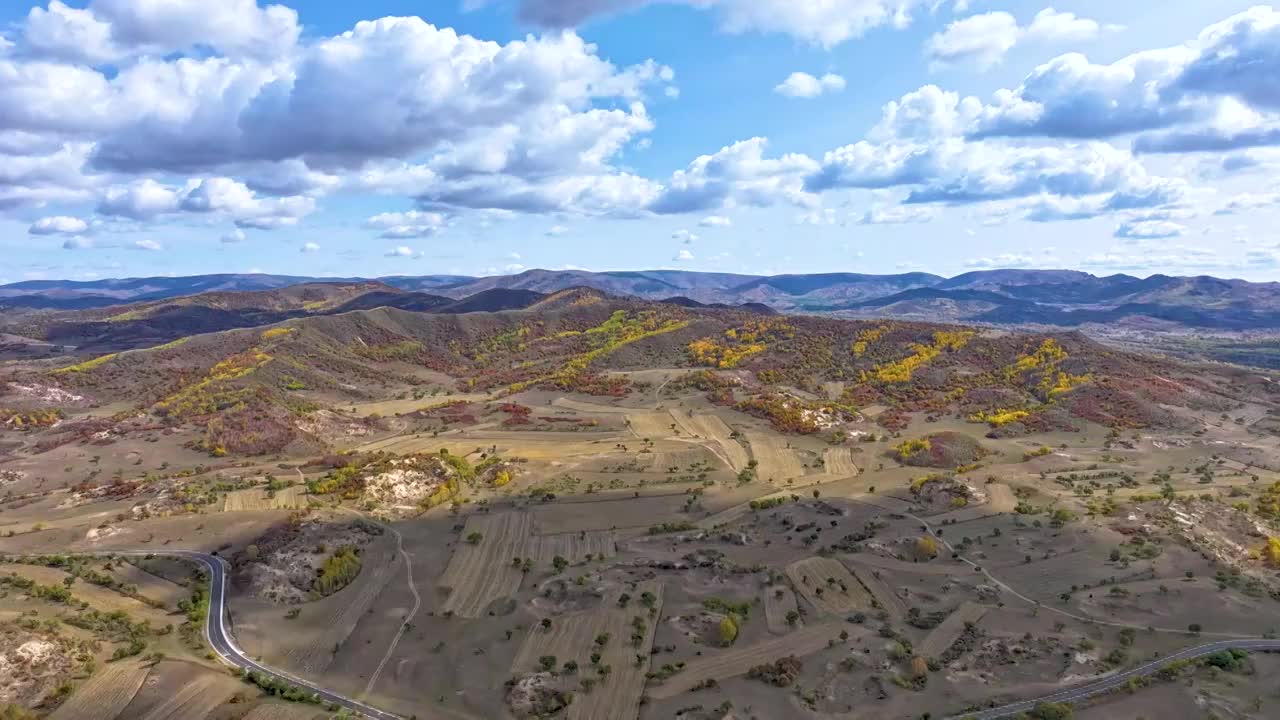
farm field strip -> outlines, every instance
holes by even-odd
[[[944,652],[959,638],[967,623],[977,623],[990,610],[989,606],[971,602],[965,602],[949,615],[944,621],[931,631],[920,646],[919,654],[926,658],[937,658]]]
[[[299,509],[307,507],[306,487],[302,485],[293,485],[270,494],[263,488],[251,488],[229,492],[225,495],[223,511],[228,512],[281,509]]]
[[[556,556],[562,557],[572,564],[584,561],[588,555],[598,559],[613,557],[617,552],[616,546],[617,538],[613,531],[585,531],[549,535],[533,536],[532,541],[536,546],[535,562],[540,566],[550,565]]]
[[[661,412],[645,412],[641,413],[631,413],[626,416],[630,430],[638,439],[658,440],[672,436],[674,433],[671,427],[673,419],[671,413]]]
[[[192,681],[184,684],[145,713],[139,716],[139,720],[197,720],[229,698],[235,691],[217,682],[220,678],[209,673],[201,673]]]
[[[568,398],[560,397],[552,401],[553,406],[585,413],[610,414],[624,414],[635,413],[637,409],[576,400]]]
[[[176,609],[179,601],[189,596],[191,592],[186,588],[172,581],[152,574],[132,563],[123,561],[116,563],[111,573],[123,582],[136,585],[138,594],[152,601],[160,603],[171,609]]]
[[[797,592],[819,611],[837,615],[856,610],[867,610],[872,608],[872,599],[870,595],[844,565],[832,558],[814,557],[788,564],[785,572]]]
[[[536,626],[530,631],[512,666],[513,674],[536,671],[540,657],[553,655],[560,664],[572,659],[579,664],[578,676],[589,676],[594,674],[589,658],[591,651],[600,652],[600,665],[609,665],[612,670],[590,693],[577,692],[565,715],[568,720],[635,720],[638,716],[648,663],[637,666],[635,660],[637,653],[648,657],[661,612],[663,585],[659,580],[638,583],[630,594],[637,597],[646,592],[656,595],[655,614],[651,617],[647,609],[635,602],[625,609],[617,607],[617,594],[610,595],[598,609],[558,617],[548,631]],[[639,648],[626,641],[632,631],[631,621],[635,617],[643,617],[647,626]],[[593,640],[606,632],[611,638],[603,649],[597,649]]]
[[[905,615],[908,609],[904,600],[894,593],[887,583],[870,568],[855,568],[850,568],[854,576],[870,593],[878,605],[896,619]],[[844,559],[848,559],[848,555]]]
[[[161,628],[170,623],[178,624],[169,614],[138,600],[111,589],[83,581],[78,580],[70,587],[73,598],[86,602],[96,609],[107,611],[122,610],[139,619],[148,620],[153,628]],[[60,570],[42,566],[19,564],[0,564],[0,574],[16,573],[43,585],[60,585],[68,578],[73,576]]]
[[[850,477],[857,476],[860,471],[858,466],[854,463],[852,449],[848,448],[827,448],[823,454],[824,473],[840,477]]]
[[[776,585],[763,588],[764,598],[765,617],[769,631],[778,635],[783,635],[798,627],[803,627],[803,620],[797,620],[795,625],[789,624],[786,617],[789,612],[798,612],[798,603],[794,592],[788,587],[784,585]]]
[[[756,474],[759,479],[768,482],[781,483],[788,479],[800,477],[805,474],[805,469],[792,450],[786,447],[786,442],[782,437],[769,433],[754,431],[745,431],[745,435],[751,447],[751,454],[757,462]]]
[[[512,565],[512,558],[538,558],[539,548],[532,541],[532,520],[527,512],[510,512],[485,516],[473,515],[468,518],[462,534],[464,538],[476,532],[482,536],[476,545],[464,542],[457,545],[439,584],[450,589],[449,596],[441,607],[445,612],[451,611],[461,617],[480,618],[490,603],[500,598],[509,596],[516,592],[523,578],[521,571]]]
[[[735,472],[740,471],[747,466],[749,460],[746,450],[735,440],[731,437],[732,431],[719,416],[709,413],[693,414],[672,410],[670,416],[680,428],[686,439],[699,438],[718,448],[722,457]]]
[[[149,667],[136,660],[127,660],[109,664],[93,675],[64,703],[49,716],[49,720],[114,720],[130,703],[150,672]]]
[[[647,688],[647,694],[656,699],[668,699],[689,691],[708,680],[721,681],[747,673],[751,668],[789,656],[803,657],[826,648],[833,639],[837,638],[845,624],[840,622],[828,622],[804,627],[783,636],[744,646],[737,646],[714,655],[707,654],[689,661],[683,670],[661,683]]]
[[[993,483],[986,486],[988,497],[987,505],[990,511],[997,513],[1013,512],[1017,505],[1017,500],[1012,490],[1008,485],[1001,483]]]

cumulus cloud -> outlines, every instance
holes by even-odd
[[[132,249],[147,251],[162,251],[164,248],[159,242],[149,239],[135,240],[131,245]]]
[[[842,76],[832,73],[825,74],[819,78],[804,72],[793,72],[781,83],[774,87],[774,91],[779,94],[796,98],[814,98],[826,93],[833,93],[843,91],[847,85],[846,81]]]
[[[47,9],[36,7],[31,10],[24,26],[23,39],[34,53],[64,60],[92,64],[112,62],[139,55],[161,55],[202,47],[211,48],[227,56],[269,60],[287,53],[297,41],[300,31],[295,11],[280,4],[259,8],[255,0],[222,0],[216,3],[197,0],[166,0],[162,2],[130,0],[94,0],[83,10],[71,8],[58,0],[51,0]]]
[[[666,0],[701,9],[715,9],[722,30],[732,33],[758,32],[787,34],[802,41],[830,48],[879,26],[904,27],[910,23],[912,10],[927,3],[922,0],[813,0],[805,2],[790,0]],[[567,28],[577,26],[595,17],[633,10],[660,1],[654,0],[520,0],[519,16],[524,22],[548,28]],[[492,0],[468,0],[468,5],[473,7],[487,4]]]
[[[553,225],[543,234],[548,237],[558,237],[563,235],[568,232],[568,228],[562,225]]]
[[[767,139],[756,137],[727,146],[712,155],[699,156],[685,169],[676,172],[647,209],[660,214],[690,213],[717,209],[738,204],[768,206],[781,202],[807,206],[815,204],[817,199],[804,190],[804,177],[818,168],[810,157],[799,154],[787,154],[777,158],[766,158]]]
[[[699,236],[686,229],[679,229],[672,233],[672,238],[686,244],[690,244],[698,240]]]
[[[1005,11],[995,11],[971,16],[955,21],[931,37],[926,48],[927,57],[936,65],[971,64],[983,70],[999,63],[1010,50],[1020,43],[1028,41],[1049,42],[1080,42],[1094,37],[1101,29],[1095,20],[1078,17],[1072,13],[1046,8],[1038,13],[1028,26],[1020,26],[1014,16]]]
[[[68,216],[51,216],[38,219],[29,227],[28,232],[34,235],[78,235],[86,232],[89,228],[88,223],[82,219]]]
[[[728,216],[715,215],[711,215],[703,218],[699,221],[699,225],[703,227],[729,227],[732,225],[732,221]]]
[[[312,253],[320,251],[320,247],[317,243],[311,242],[306,242],[300,247],[300,252],[305,253]]]
[[[242,242],[246,240],[246,234],[241,228],[237,228],[221,236],[220,241],[225,244],[232,244]]]
[[[1120,224],[1115,233],[1115,237],[1140,240],[1172,238],[1183,235],[1187,230],[1186,226],[1171,221],[1159,220],[1142,220]]]
[[[428,237],[437,233],[446,225],[446,219],[441,213],[415,211],[382,213],[369,218],[364,225],[368,228],[381,231],[380,237],[392,239]]]
[[[943,65],[970,63],[982,68],[993,66],[1001,60],[1007,52],[1017,44],[1020,29],[1014,16],[1007,12],[998,11],[971,16],[951,23],[942,31],[932,36],[927,44],[927,56],[934,64]]]
[[[695,258],[692,252],[686,249],[680,249],[673,258],[674,261],[680,262],[691,261],[695,259]]]

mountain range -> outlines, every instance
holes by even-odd
[[[1120,274],[1101,277],[1079,271],[1006,269],[972,272],[949,278],[926,273],[883,275],[836,273],[763,276],[671,270],[597,272],[535,269],[512,275],[485,277],[447,275],[329,278],[255,274],[233,274],[78,281],[40,280],[0,286],[0,308],[36,310],[88,309],[158,301],[198,294],[272,290],[320,283],[353,286],[364,291],[348,298],[354,310],[384,304],[405,309],[435,309],[492,290],[550,293],[574,287],[590,287],[612,295],[735,306],[754,302],[781,312],[834,314],[849,317],[889,317],[1014,325],[1083,326],[1093,324],[1123,325],[1139,329],[1203,329],[1243,331],[1280,329],[1280,283],[1259,283],[1206,276],[1185,277],[1158,275],[1142,278]],[[490,310],[492,298],[482,298],[479,307]],[[509,295],[505,302],[528,302]]]

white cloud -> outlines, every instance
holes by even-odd
[[[1060,12],[1052,8],[1046,8],[1039,11],[1025,31],[1025,35],[1028,39],[1063,42],[1080,42],[1094,38],[1102,29],[1097,21],[1079,17],[1070,12]],[[1109,26],[1108,29],[1119,30],[1117,26]]]
[[[160,243],[156,241],[148,239],[134,241],[132,244],[133,249],[148,251],[160,251],[164,249]]]
[[[999,63],[1012,48],[1025,41],[1048,42],[1081,42],[1095,37],[1100,31],[1100,25],[1094,20],[1078,17],[1072,13],[1047,8],[1040,11],[1028,26],[1020,27],[1013,15],[1003,11],[994,11],[971,16],[952,22],[942,31],[933,35],[928,42],[926,53],[931,62],[938,66],[970,64],[980,69],[987,69]]]
[[[699,236],[686,229],[678,229],[672,233],[672,238],[686,244],[690,244],[698,240]]]
[[[237,228],[221,236],[220,241],[225,244],[230,244],[242,242],[246,240],[246,234],[241,228]]]
[[[808,207],[816,204],[816,198],[804,190],[804,177],[818,168],[817,164],[806,155],[788,154],[776,159],[763,156],[768,141],[760,136],[728,145],[712,155],[703,155],[696,159],[684,170],[677,171],[648,208],[660,214],[689,213],[717,209],[738,204],[743,204],[762,207],[784,202]]]
[[[801,98],[814,98],[826,93],[833,93],[843,91],[847,84],[845,79],[840,75],[828,73],[819,78],[804,72],[793,72],[789,77],[773,89],[776,93],[790,97]]]
[[[731,33],[761,32],[786,34],[803,41],[828,48],[860,36],[868,30],[887,25],[903,28],[910,23],[913,9],[926,4],[923,0],[807,0],[803,2],[792,0],[669,0],[701,9],[713,8],[717,11],[721,29]],[[652,4],[659,0],[521,0],[519,14],[522,20],[546,27],[565,28],[581,24],[596,16],[612,14]],[[472,7],[486,4],[492,0],[468,0]]]
[[[996,11],[968,17],[951,23],[942,31],[932,36],[927,44],[927,55],[931,62],[938,65],[971,64],[983,69],[993,66],[1001,60],[1007,52],[1017,44],[1020,32],[1016,19],[1008,12]]]
[[[715,215],[711,215],[703,218],[699,221],[699,225],[703,227],[728,227],[732,226],[732,221],[728,216]]]
[[[385,255],[391,257],[418,258],[422,256],[422,252],[416,252],[408,246],[398,246],[386,252]]]
[[[306,242],[300,247],[300,252],[305,253],[312,253],[320,251],[320,247],[317,243],[311,242]]]
[[[364,225],[368,228],[381,231],[380,237],[391,239],[428,237],[440,231],[446,224],[446,218],[440,213],[413,210],[415,211],[382,213],[369,218]]]
[[[1174,222],[1162,220],[1144,220],[1123,223],[1116,229],[1115,236],[1119,238],[1126,238],[1138,240],[1171,238],[1183,235],[1187,230],[1186,226]]]
[[[568,228],[562,225],[557,224],[547,229],[544,234],[548,237],[558,237],[563,235],[568,232]]]
[[[85,10],[73,9],[56,0],[51,0],[47,9],[32,8],[23,29],[22,39],[35,53],[63,60],[92,64],[105,63],[143,55],[159,56],[200,47],[210,47],[227,56],[269,60],[282,56],[294,47],[300,32],[295,11],[280,4],[259,8],[255,0],[221,0],[217,3],[198,0],[93,0]]]
[[[695,258],[692,252],[686,249],[680,249],[673,258],[674,261],[680,262],[693,261]]]
[[[86,232],[89,228],[88,223],[79,218],[67,216],[51,216],[38,219],[29,227],[28,232],[34,235],[77,235]]]
[[[62,245],[62,249],[69,250],[90,249],[94,247],[92,239],[84,237],[72,237],[65,239]]]

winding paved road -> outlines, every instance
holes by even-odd
[[[1186,649],[1083,686],[1028,700],[1021,701],[998,707],[951,716],[948,720],[994,720],[1028,712],[1040,703],[1073,703],[1110,692],[1123,686],[1131,680],[1152,675],[1171,662],[1200,658],[1223,650],[1238,649],[1261,651],[1280,651],[1280,640],[1257,639],[1253,640],[1234,639],[1218,641]]]
[[[305,680],[281,671],[264,666],[246,655],[238,646],[226,625],[226,588],[227,578],[225,561],[217,556],[195,551],[169,550],[163,552],[147,551],[118,551],[102,553],[112,555],[145,556],[150,555],[179,557],[201,563],[210,571],[210,599],[205,628],[205,636],[214,652],[227,664],[293,685],[315,694],[325,703],[341,707],[374,720],[404,720],[399,716],[325,689]]]

